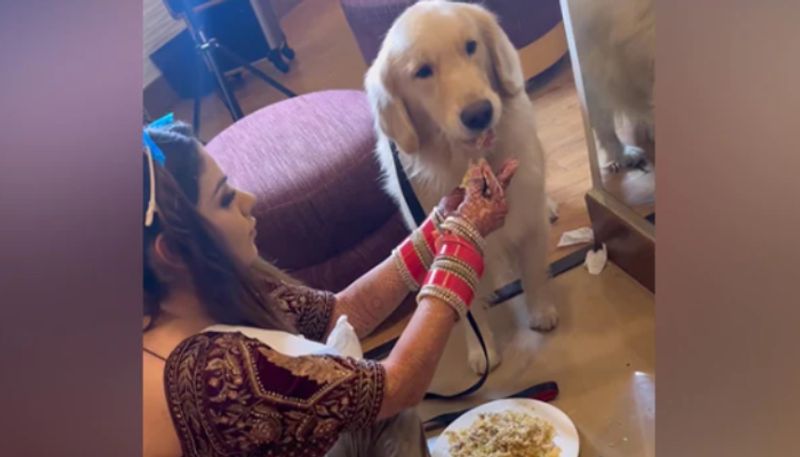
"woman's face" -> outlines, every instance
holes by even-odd
[[[203,216],[216,228],[234,259],[246,267],[250,266],[258,259],[258,252],[255,242],[255,218],[251,215],[256,198],[251,194],[234,188],[227,182],[227,178],[213,158],[199,145],[199,154],[202,161],[197,208],[199,213]]]

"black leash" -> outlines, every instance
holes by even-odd
[[[417,226],[420,226],[426,218],[426,214],[416,196],[399,159],[399,155],[395,142],[389,141],[399,182],[403,195],[404,199],[410,210]],[[486,368],[480,377],[478,381],[471,386],[455,394],[445,395],[429,392],[425,394],[425,399],[444,400],[449,400],[458,398],[469,395],[473,393],[483,386],[487,379],[490,366],[489,361],[488,352],[483,337],[477,324],[471,312],[467,311],[467,319],[472,329],[478,340],[484,355]]]

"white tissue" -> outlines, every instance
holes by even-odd
[[[559,241],[557,247],[564,247],[573,245],[589,243],[594,240],[593,230],[589,227],[583,227],[573,230],[564,232]]]
[[[326,345],[333,348],[342,355],[359,359],[363,359],[363,351],[359,339],[352,326],[348,321],[346,315],[342,315],[338,319],[335,326],[330,333],[326,341]]]
[[[604,268],[607,262],[607,251],[605,243],[603,243],[602,248],[596,251],[589,250],[586,255],[585,262],[584,264],[588,270],[590,274],[595,275],[599,275]]]

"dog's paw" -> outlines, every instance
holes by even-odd
[[[540,331],[549,331],[554,329],[558,324],[559,317],[556,308],[552,305],[546,305],[548,306],[537,307],[534,311],[530,313],[529,324],[532,329]]]
[[[622,165],[628,168],[641,168],[647,164],[646,154],[645,150],[639,147],[630,145],[626,145],[622,156]]]
[[[484,373],[486,365],[486,358],[482,350],[478,344],[476,348],[470,348],[468,354],[468,360],[470,368],[477,374],[480,375]],[[500,357],[494,349],[495,348],[487,347],[487,350],[489,362],[489,371],[493,370],[500,364]]]
[[[643,149],[635,146],[625,145],[624,150],[618,157],[607,164],[606,167],[611,173],[618,173],[624,169],[641,169],[647,166],[646,152]]]
[[[617,161],[610,161],[606,166],[607,170],[612,174],[616,174],[620,172],[625,168],[623,164],[621,162]]]

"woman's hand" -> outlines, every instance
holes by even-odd
[[[465,175],[462,185],[464,192],[463,200],[452,214],[459,216],[472,224],[483,237],[502,227],[508,211],[507,203],[505,197],[505,191],[518,167],[519,163],[513,159],[508,160],[502,164],[499,172],[495,175],[486,161],[482,158],[478,163],[471,166]]]
[[[422,295],[411,319],[392,350],[388,358],[381,362],[386,370],[386,382],[384,398],[378,418],[388,418],[407,408],[415,406],[421,401],[430,383],[458,314],[448,303],[432,295]],[[496,177],[484,159],[468,169],[463,186],[443,198],[437,207],[443,216],[456,216],[462,218],[484,236],[502,226],[508,210],[504,193],[519,164],[513,160],[503,163]]]
[[[456,187],[449,194],[442,198],[436,208],[444,219],[454,214],[463,201],[465,196],[465,189],[461,187]]]

